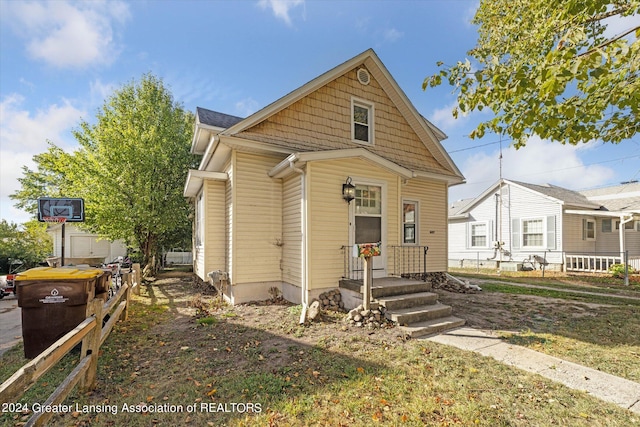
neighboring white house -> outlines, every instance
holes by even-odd
[[[123,242],[119,240],[113,242],[99,237],[98,235],[89,233],[79,228],[72,223],[65,223],[64,254],[64,265],[76,265],[81,264],[98,265],[104,262],[109,262],[120,256],[126,256],[128,250]],[[52,238],[53,244],[53,257],[49,258],[48,262],[59,266],[62,255],[62,225],[54,225],[48,227],[47,232]]]
[[[605,271],[612,263],[620,263],[627,250],[633,266],[640,263],[640,184],[636,182],[601,189],[579,192],[552,185],[537,185],[502,179],[475,198],[454,202],[449,209],[449,267],[477,266],[491,268],[514,269],[529,265],[528,261],[535,261],[534,266],[544,263],[548,269],[587,271]]]

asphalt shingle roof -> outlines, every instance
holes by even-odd
[[[579,192],[595,203],[598,203],[610,211],[615,211],[640,210],[640,182],[630,182],[625,184],[583,191]]]
[[[199,119],[201,123],[212,126],[226,129],[234,125],[243,120],[243,118],[222,113],[206,109],[201,107],[197,107],[197,114]]]
[[[539,185],[510,180],[510,181],[519,185],[548,196],[562,201],[567,205],[582,206],[580,207],[590,206],[597,210],[601,205],[601,204],[597,202],[589,200],[586,196],[578,192],[549,184],[543,185]]]

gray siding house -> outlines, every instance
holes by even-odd
[[[640,183],[634,182],[590,191],[578,192],[551,185],[537,185],[505,179],[501,179],[477,197],[455,202],[449,206],[449,267],[481,267],[511,270],[526,268],[540,268],[543,264],[546,269],[570,271],[606,271],[611,264],[623,262],[625,251],[629,255],[631,266],[640,267]]]

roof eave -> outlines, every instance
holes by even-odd
[[[196,197],[200,191],[205,180],[209,179],[210,180],[224,181],[228,180],[228,176],[226,173],[218,172],[211,172],[189,169],[183,193],[183,197]]]

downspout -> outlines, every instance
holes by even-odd
[[[494,242],[498,242],[498,227],[499,205],[499,194],[497,193],[493,196],[495,196],[495,225],[496,223],[494,234]],[[494,260],[497,256],[499,248],[500,247],[495,244],[493,245],[494,252],[492,257],[491,258],[487,258],[487,260]],[[488,230],[487,230],[487,236],[488,234]]]
[[[626,244],[625,229],[626,223],[627,223],[631,222],[634,218],[632,214],[627,218],[625,220],[625,215],[621,213],[620,217],[619,232],[619,238],[621,257],[622,259],[623,254],[626,250]]]
[[[306,186],[306,176],[304,171],[300,168],[295,167],[294,163],[294,159],[289,159],[289,168],[300,175],[301,181],[301,229],[302,233],[301,256],[301,281],[302,279],[301,288],[301,298],[302,310],[299,322],[301,324],[305,323],[308,306],[308,270],[307,265],[308,261],[307,252],[308,243],[307,222],[307,209]]]

